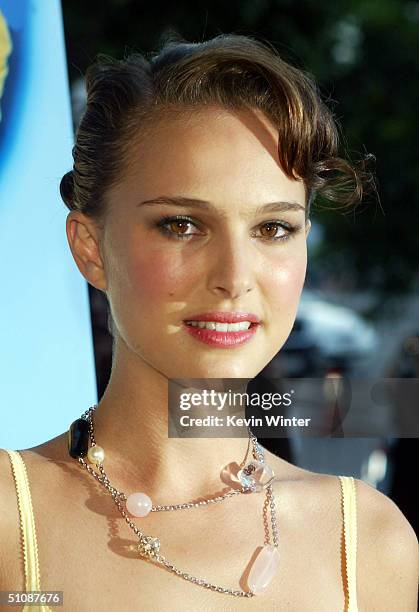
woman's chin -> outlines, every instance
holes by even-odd
[[[182,370],[177,369],[176,376],[172,378],[185,380],[206,381],[209,379],[217,379],[221,380],[228,379],[242,379],[247,382],[255,377],[263,369],[255,370],[253,367],[251,372],[249,372],[249,368],[227,367],[221,367],[219,365],[212,367],[204,367],[200,368],[198,367]]]

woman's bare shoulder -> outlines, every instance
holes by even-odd
[[[381,545],[383,551],[387,551],[386,560],[392,564],[407,555],[409,559],[417,562],[418,552],[418,540],[413,528],[401,510],[392,499],[369,484],[359,479],[355,479],[357,500],[358,516],[358,529],[359,537],[368,545]]]
[[[358,542],[358,565],[369,573],[370,580],[360,584],[360,596],[367,610],[386,610],[390,612],[412,612],[417,610],[417,590],[419,571],[418,558],[418,540],[413,528],[399,507],[387,496],[362,480],[356,479]],[[376,585],[374,591],[369,585]]]
[[[373,611],[400,612],[417,612],[417,594],[419,569],[418,540],[413,528],[401,510],[389,497],[361,479],[354,477],[356,500],[358,601],[362,603],[362,608]],[[313,472],[290,464],[273,455],[267,454],[273,469],[278,471],[279,481],[275,491],[279,501],[284,490],[280,483],[292,483],[293,498],[298,498],[303,513],[304,503],[309,506],[311,515],[317,514],[320,524],[338,525],[343,526],[341,503],[337,504],[337,493],[341,499],[339,478],[334,475]],[[340,510],[336,518],[336,508]]]
[[[265,460],[273,470],[279,481],[297,483],[302,486],[306,485],[317,490],[322,494],[327,492],[328,489],[336,489],[340,486],[337,476],[315,472],[298,466],[283,459],[268,451],[265,451]]]
[[[375,543],[377,547],[381,544],[384,550],[390,546],[395,555],[404,551],[417,559],[418,540],[413,528],[399,507],[394,503],[392,499],[361,479],[354,477],[356,498],[357,522],[359,539],[366,543],[368,548]],[[283,460],[269,453],[272,465],[285,474],[284,480],[298,482],[313,493],[317,491],[320,499],[326,499],[329,493],[333,493],[340,489],[338,476],[329,474],[319,473],[298,467]]]
[[[20,518],[17,491],[10,458],[5,448],[0,448],[0,586],[0,590],[7,590],[20,579],[22,553],[21,548]],[[63,433],[34,447],[18,450],[23,459],[27,472],[31,492],[33,493],[33,486],[41,482],[52,482],[56,485],[63,472],[60,468],[65,462],[70,461],[67,450],[67,434]],[[21,588],[21,585],[13,588]]]
[[[66,449],[66,434],[64,433],[56,437],[46,441],[36,446],[24,449],[18,451],[24,462],[28,474],[29,484],[35,479],[45,476],[45,471],[49,466],[58,465],[66,461],[71,462]],[[16,487],[10,458],[5,448],[0,448],[0,526],[10,520],[15,520],[18,507]]]

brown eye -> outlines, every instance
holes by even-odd
[[[187,226],[190,225],[190,222],[183,220],[175,220],[170,222],[169,221],[168,225],[171,231],[176,234],[185,234],[187,229]],[[179,231],[176,230],[181,230]]]
[[[261,231],[264,229],[268,231],[262,235],[267,238],[275,238],[277,237],[277,233],[279,228],[284,229],[277,225],[279,224],[274,222],[270,222],[261,226]]]
[[[156,223],[156,228],[170,238],[177,239],[183,239],[188,240],[196,234],[190,231],[190,227],[197,227],[195,223],[191,219],[182,217],[176,217],[164,217]]]

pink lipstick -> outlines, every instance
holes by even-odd
[[[184,320],[186,330],[195,338],[211,346],[222,348],[230,348],[241,345],[249,341],[255,334],[261,323],[260,319],[257,315],[247,312],[212,311],[205,313],[191,315],[188,319]]]

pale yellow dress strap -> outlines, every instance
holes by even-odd
[[[20,528],[24,559],[25,591],[41,591],[37,540],[34,516],[31,496],[28,477],[25,464],[22,457],[19,452],[14,450],[4,449],[8,453],[11,463],[16,489],[20,520]],[[52,612],[50,607],[46,605],[26,605],[22,608],[24,612]]]
[[[355,481],[352,476],[339,476],[342,494],[344,533],[346,567],[347,589],[348,602],[344,612],[358,612],[356,571],[357,567],[357,515],[356,492]]]

